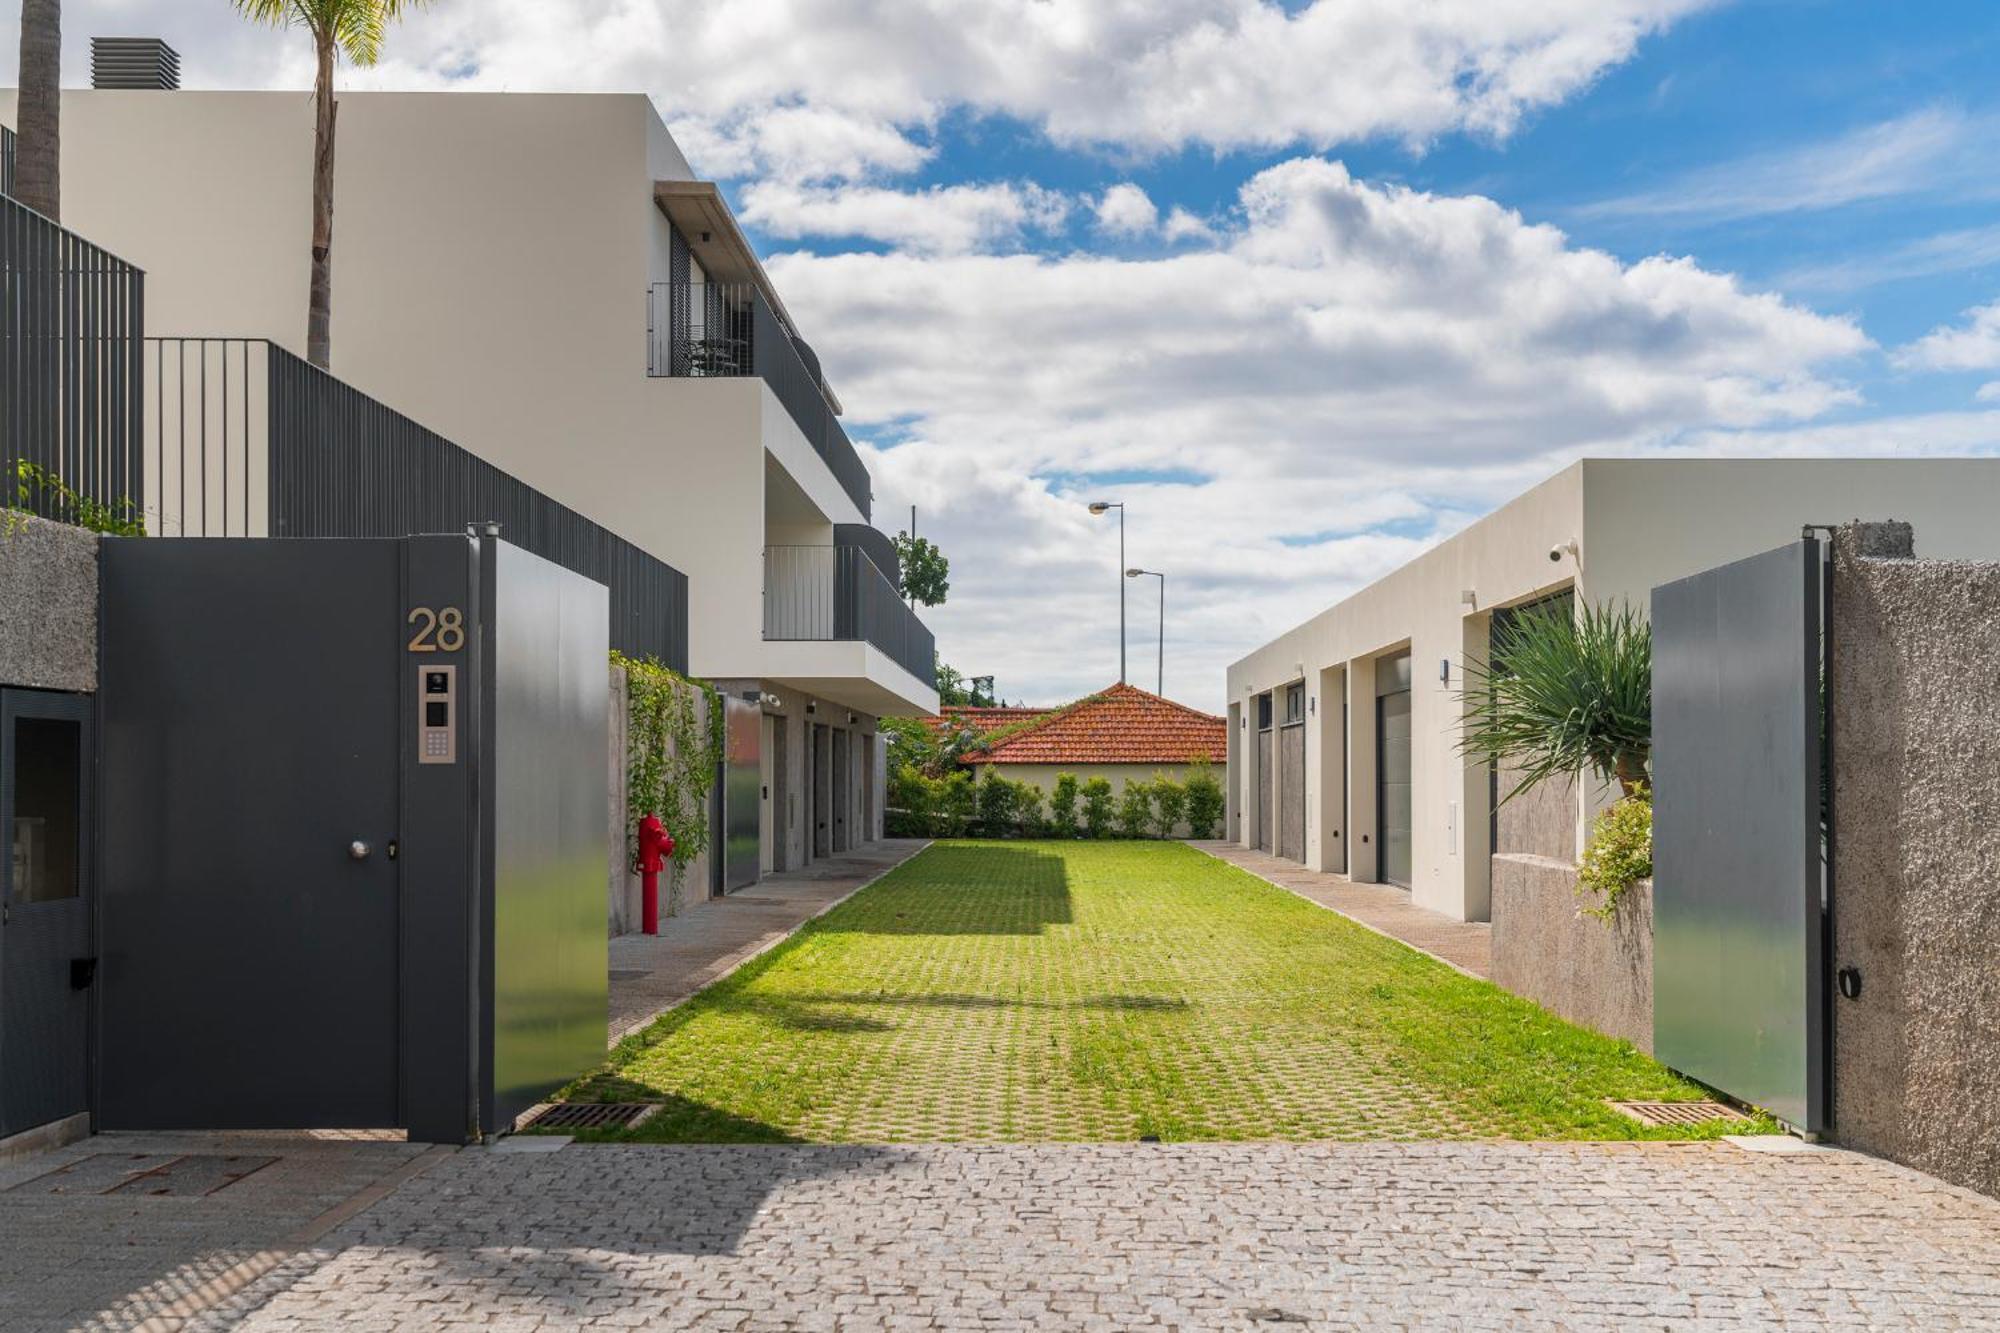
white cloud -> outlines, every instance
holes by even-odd
[[[1817,262],[1789,270],[1778,278],[1779,285],[1793,291],[1851,291],[1887,282],[1983,268],[2000,263],[2000,224],[1941,232],[1877,252],[1829,262]]]
[[[1895,362],[1906,369],[1932,371],[1958,371],[2000,369],[2000,300],[1992,304],[1966,311],[1964,324],[1957,326],[1941,326],[1895,353]]]
[[[1975,393],[1975,401],[1984,402],[2000,402],[2000,381],[1993,381],[1980,386]]]
[[[519,90],[648,90],[689,143],[701,169],[816,179],[895,167],[928,151],[921,139],[950,110],[1015,117],[1042,128],[1055,142],[1154,153],[1196,144],[1216,149],[1335,144],[1378,135],[1418,142],[1458,130],[1504,136],[1532,111],[1559,103],[1629,56],[1643,37],[1717,0],[1320,0],[1299,8],[1262,0],[773,0],[751,5],[699,0],[445,0],[392,30],[379,68],[342,74],[348,87],[473,87]],[[87,78],[87,38],[95,32],[159,32],[180,49],[189,86],[307,86],[311,52],[300,33],[253,29],[222,5],[162,0],[71,0],[65,7],[67,76]],[[13,68],[16,28],[0,24],[0,68]]]
[[[1728,433],[1793,428],[1858,400],[1839,373],[1869,342],[1850,319],[1825,317],[1678,258],[1623,264],[1484,198],[1440,196],[1355,181],[1338,162],[1293,159],[1250,180],[1212,248],[1137,260],[1091,255],[779,255],[773,274],[842,388],[852,429],[893,420],[906,442],[872,457],[882,522],[896,525],[909,502],[954,559],[953,602],[926,614],[949,660],[1044,700],[1102,685],[1115,670],[1116,532],[1082,510],[1099,489],[1129,503],[1129,561],[1169,572],[1169,690],[1214,705],[1224,664],[1581,454],[1659,449],[1698,429]],[[1131,603],[1134,663],[1152,632],[1150,602]],[[1061,633],[1022,634],[1022,625],[1061,626]]]
[[[1654,189],[1584,205],[1576,213],[1590,218],[1678,218],[1709,222],[1834,208],[1855,203],[1950,189],[1990,192],[1991,174],[2000,161],[1993,148],[2000,122],[1972,119],[1953,109],[1932,106],[1830,139],[1695,170]]]
[[[1158,209],[1146,192],[1135,184],[1127,182],[1113,185],[1100,197],[1094,206],[1097,226],[1102,231],[1114,236],[1135,237],[1151,233],[1159,224]]]
[[[781,182],[757,182],[745,188],[742,197],[744,220],[777,237],[855,237],[927,253],[959,253],[1018,243],[1026,232],[1051,232],[1061,227],[1071,206],[1064,196],[1032,184],[957,185],[910,191],[864,186],[802,186]]]
[[[1183,207],[1176,206],[1171,211],[1162,228],[1162,234],[1169,243],[1197,240],[1213,242],[1218,236],[1211,224]]]

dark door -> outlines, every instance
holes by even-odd
[[[837,730],[833,732],[832,791],[833,845],[836,852],[845,852],[851,845],[849,836],[850,790],[850,737],[848,732]]]
[[[826,857],[832,855],[832,762],[829,730],[823,723],[812,726],[812,844],[814,857]]]
[[[774,871],[781,872],[792,868],[789,857],[789,839],[792,826],[793,798],[787,762],[788,718],[774,715],[771,719],[772,729],[772,865]]]
[[[101,561],[104,654],[100,698],[102,736],[101,1119],[108,1128],[392,1127],[398,1125],[398,877],[399,741],[405,639],[401,543],[333,540],[208,541],[106,541]]]
[[[92,976],[91,701],[84,696],[0,689],[0,843],[9,853],[0,864],[0,1138],[89,1110],[89,1004]]]
[[[1378,765],[1378,826],[1381,861],[1379,868],[1379,880],[1407,888],[1411,884],[1412,860],[1412,727],[1410,691],[1404,690],[1377,696]]]

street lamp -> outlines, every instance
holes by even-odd
[[[1164,591],[1165,573],[1137,568],[1128,568],[1125,572],[1127,578],[1131,579],[1143,576],[1156,577],[1159,581],[1159,626],[1158,671],[1156,679],[1156,692],[1164,697],[1163,680],[1164,648]]]
[[[1120,516],[1120,544],[1119,565],[1122,569],[1125,555],[1124,529],[1125,507],[1122,502],[1099,502],[1091,502],[1088,507],[1092,515],[1100,516],[1111,509],[1118,509]],[[1126,681],[1126,613],[1124,580],[1120,581],[1120,684]]]

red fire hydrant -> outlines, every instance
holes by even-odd
[[[637,869],[642,877],[642,931],[648,935],[658,935],[658,878],[667,858],[673,853],[675,844],[657,816],[649,813],[641,820],[637,830],[638,858]]]

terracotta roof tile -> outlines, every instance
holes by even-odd
[[[971,727],[977,735],[983,737],[999,729],[1032,719],[1051,711],[1047,708],[1012,705],[1001,706],[944,705],[939,716],[922,718],[928,730],[936,736],[947,721],[958,722]]]
[[[1201,712],[1123,682],[1069,706],[1052,710],[1005,736],[995,748],[965,756],[966,764],[1184,764],[1203,758],[1220,765],[1226,758],[1226,724],[1223,718]],[[992,730],[1009,724],[997,721]],[[1010,710],[1033,714],[1036,710]]]

